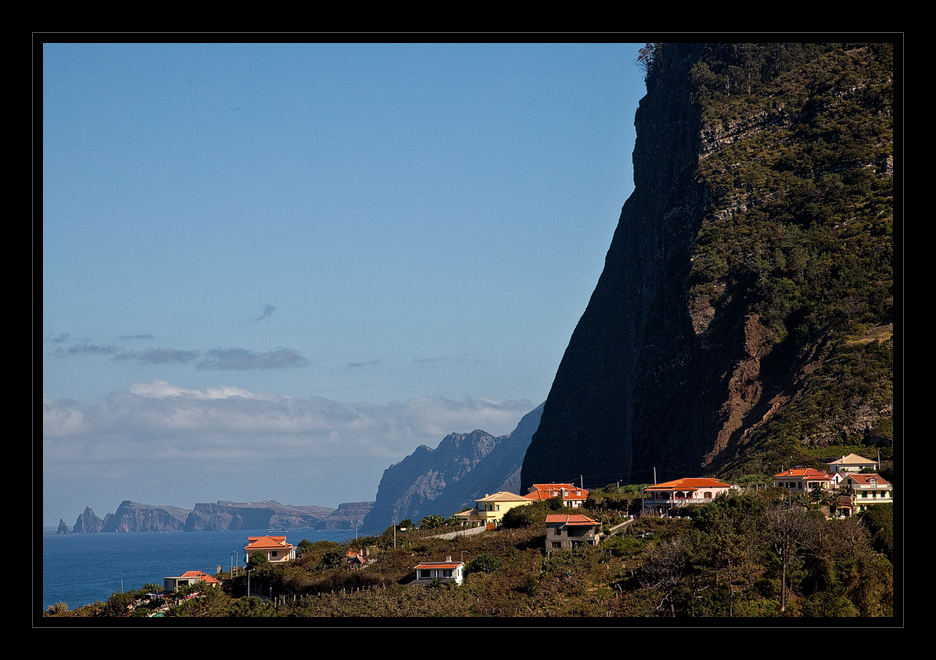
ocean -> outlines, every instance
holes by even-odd
[[[164,577],[179,575],[188,570],[200,570],[214,575],[220,565],[224,571],[230,570],[233,560],[238,567],[245,564],[244,549],[248,536],[285,535],[289,543],[296,545],[304,539],[314,542],[324,540],[341,542],[355,537],[354,530],[323,531],[305,529],[283,532],[264,530],[249,530],[206,532],[158,532],[78,534],[56,535],[55,528],[42,528],[42,611],[54,604],[64,601],[70,610],[97,601],[106,601],[113,592],[138,590],[148,583],[162,585]]]

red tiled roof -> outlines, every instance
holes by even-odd
[[[441,562],[437,563],[422,563],[417,565],[415,569],[445,569],[447,568],[452,569],[456,568],[461,565],[461,562]]]
[[[588,495],[588,491],[577,487],[570,483],[556,483],[554,484],[533,484],[531,491],[523,497],[536,501],[548,499],[559,496],[564,489],[566,491],[564,499],[586,499]]]
[[[546,524],[563,524],[577,526],[577,525],[592,526],[601,524],[587,516],[580,514],[549,514],[546,518]]]
[[[257,550],[264,549],[290,549],[295,547],[286,542],[286,536],[263,536],[261,537],[248,537],[247,549]]]
[[[175,577],[182,578],[201,578],[202,581],[209,582],[219,582],[217,579],[199,570],[192,570],[184,572],[182,575]]]
[[[782,477],[822,479],[830,479],[831,477],[826,473],[810,468],[793,468],[777,474],[773,477]]]
[[[692,490],[702,488],[730,488],[730,485],[711,478],[683,478],[651,486],[645,489],[649,491],[656,490]]]
[[[872,478],[875,479],[878,485],[890,485],[888,481],[885,480],[877,474],[867,473],[849,473],[847,477],[860,483],[868,484],[870,485]]]

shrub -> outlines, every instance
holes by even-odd
[[[494,555],[483,553],[467,563],[466,568],[469,573],[474,572],[492,573],[499,567],[499,560]]]

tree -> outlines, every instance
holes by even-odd
[[[686,565],[689,546],[689,540],[681,535],[671,539],[661,541],[651,554],[647,561],[642,565],[639,579],[641,586],[648,589],[663,591],[663,597],[656,609],[662,608],[668,601],[670,607],[671,615],[675,618],[675,609],[673,595],[674,590],[682,578]]]
[[[440,527],[445,524],[445,519],[439,514],[435,513],[425,517],[420,520],[419,525],[420,529],[430,529]]]
[[[652,70],[655,53],[656,55],[658,48],[661,44],[653,43],[646,43],[644,47],[638,50],[637,65],[639,69],[643,72],[645,80],[648,78]]]
[[[261,571],[271,567],[271,563],[264,553],[257,551],[248,556],[247,569],[253,571]]]
[[[766,516],[767,527],[772,539],[774,549],[780,559],[781,567],[781,596],[780,613],[785,612],[787,597],[787,575],[789,570],[801,557],[801,553],[808,543],[809,539],[809,530],[812,519],[808,511],[798,506],[788,507],[782,506],[768,512]]]

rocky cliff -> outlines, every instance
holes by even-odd
[[[594,486],[615,482],[647,483],[653,479],[739,471],[769,471],[807,459],[805,448],[814,444],[863,443],[870,437],[893,436],[893,342],[890,324],[893,319],[893,62],[889,44],[656,44],[646,52],[648,90],[635,116],[634,191],[624,206],[597,286],[568,344],[523,464],[521,484],[584,479]]]
[[[178,531],[182,530],[190,510],[169,506],[159,506],[142,504],[129,501],[123,501],[114,513],[106,518],[100,532]]]
[[[393,523],[406,519],[418,522],[422,517],[437,514],[447,517],[473,505],[476,499],[500,490],[517,490],[523,457],[538,424],[542,408],[542,404],[523,417],[514,431],[505,436],[495,437],[485,431],[477,430],[467,434],[453,433],[445,437],[435,449],[422,445],[400,462],[386,469],[380,482],[373,508],[365,520],[366,527],[381,531]]]
[[[373,503],[369,502],[343,503],[337,509],[312,505],[285,505],[273,500],[259,502],[239,503],[219,500],[216,504],[199,503],[191,510],[168,506],[156,506],[127,501],[122,502],[115,513],[106,515],[102,521],[89,507],[78,518],[71,533],[170,531],[258,530],[262,529],[280,531],[305,528],[324,530],[333,529],[351,529],[362,524]],[[67,527],[61,521],[56,534],[69,533]]]
[[[303,528],[314,528],[336,510],[331,508],[318,506],[305,506],[285,505],[273,500],[259,502],[243,503],[220,501],[214,504],[196,504],[194,510],[187,516],[184,527],[185,531],[215,531],[219,530],[256,529],[284,530]]]
[[[96,533],[101,531],[107,518],[109,518],[109,513],[104,520],[96,516],[90,507],[86,507],[83,513],[79,515],[72,529],[72,533]],[[56,534],[67,533],[67,528],[63,530],[64,521],[61,521]]]

